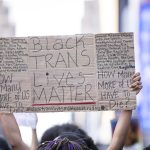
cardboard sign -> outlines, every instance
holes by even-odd
[[[115,34],[84,34],[67,36],[23,37],[0,38],[0,111],[15,112],[33,112],[66,111],[84,111],[103,110],[126,109],[135,109],[135,92],[133,92],[128,88],[131,83],[131,77],[134,73],[135,69],[133,35],[133,33],[117,33]]]

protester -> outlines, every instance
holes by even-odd
[[[55,139],[57,139],[57,137],[61,138],[62,140],[62,137],[67,137],[68,139],[79,141],[80,138],[80,143],[84,138],[84,142],[87,146],[89,148],[93,150],[98,150],[96,144],[95,146],[94,142],[91,137],[89,137],[85,131],[81,129],[76,125],[72,124],[63,124],[61,125],[57,125],[51,128],[47,129],[44,133],[41,138],[41,141],[40,142],[42,146],[45,141],[51,141]]]
[[[88,138],[85,136],[82,137],[82,136],[74,132],[66,132],[54,139],[49,141],[46,141],[38,147],[38,150],[95,150],[90,148],[89,148],[85,141]],[[8,142],[12,147],[13,150],[29,150],[30,148],[23,143],[20,132],[18,126],[14,117],[13,114],[8,114],[2,113],[0,116],[0,122],[2,126],[6,138]],[[132,111],[130,110],[125,110],[123,111],[122,111],[116,126],[112,140],[112,141],[108,149],[109,150],[120,150],[123,148],[124,144],[127,134],[127,132],[129,128]],[[142,79],[141,78],[139,73],[135,73],[132,78],[133,82],[130,87],[130,88],[138,94],[141,89],[142,89],[142,85],[140,81]]]

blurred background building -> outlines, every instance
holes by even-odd
[[[142,80],[144,88],[138,97],[137,106],[135,113],[135,117],[137,117],[139,121],[141,131],[143,136],[141,136],[143,145],[146,146],[150,144],[150,91],[149,93],[150,85],[150,0],[37,0],[0,0],[0,36],[14,36],[55,35],[75,34],[82,33],[97,33],[120,32],[134,32],[135,36],[135,49],[136,67],[136,71],[140,71],[142,75]],[[116,116],[114,112],[107,111],[107,112],[86,112],[71,113],[73,112],[65,113],[52,113],[38,114],[38,124],[37,128],[38,132],[38,138],[40,138],[42,134],[47,128],[52,126],[55,124],[61,124],[65,122],[72,122],[78,124],[82,128],[86,130],[94,139],[98,143],[105,145],[109,144],[111,139],[111,135],[110,120]],[[30,129],[20,127],[24,139],[26,143],[30,144],[31,138],[31,133]],[[30,134],[25,134],[28,132]]]
[[[100,27],[99,22],[100,24],[99,17],[99,0],[85,0],[84,3],[84,12],[81,24],[81,29],[83,33],[99,33],[100,31]]]
[[[9,18],[10,16],[9,17],[10,12],[9,11],[9,7],[6,5],[5,4],[2,0],[0,0],[0,35],[3,36],[14,36],[15,34],[15,27],[14,23],[11,22]]]

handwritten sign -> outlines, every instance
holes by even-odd
[[[134,57],[134,50],[133,35],[130,33],[120,33],[118,34],[98,34],[95,36],[96,42],[97,57],[98,79],[98,96],[99,102],[101,105],[102,109],[106,110],[111,109],[134,109],[135,105],[135,92],[129,91],[129,86],[132,82],[131,77],[134,73],[135,64]]]
[[[135,92],[130,91],[129,86],[131,83],[131,76],[133,75],[135,67],[134,60],[134,56],[133,33],[118,33],[116,34],[83,34],[67,36],[46,36],[41,37],[37,36],[33,37],[11,38],[0,38],[0,111],[13,112],[37,112],[60,111],[83,111],[102,110],[125,109],[135,109]]]

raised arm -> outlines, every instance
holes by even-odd
[[[108,149],[106,150],[122,150],[128,131],[130,124],[130,123],[132,112],[131,110],[125,110],[121,112],[120,116],[115,129],[113,136],[112,141]],[[134,92],[135,90],[137,95],[138,94],[142,88],[141,77],[140,78],[140,73],[136,73],[132,76],[133,84],[132,83],[130,87]]]
[[[30,149],[22,140],[19,128],[15,119],[14,115],[10,113],[0,113],[0,122],[5,136],[9,144],[12,146],[13,150],[30,150]]]
[[[32,129],[32,139],[31,150],[37,150],[38,145],[38,141],[37,136],[36,128],[34,129]]]

